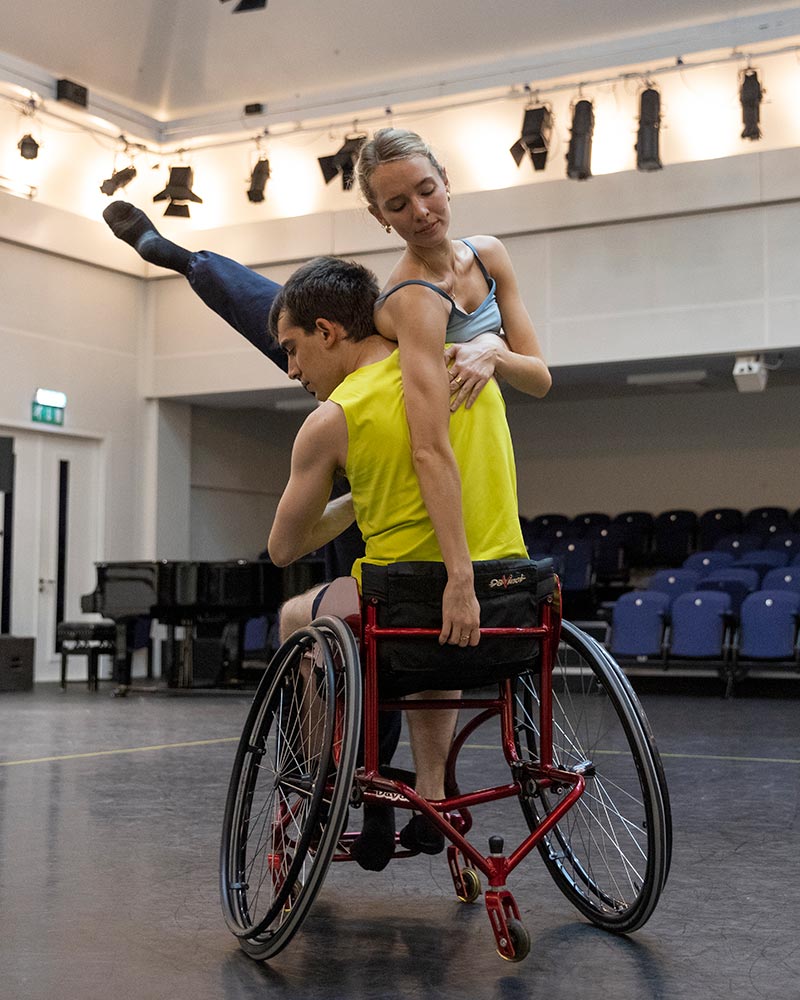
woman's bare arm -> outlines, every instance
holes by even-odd
[[[530,317],[521,297],[513,265],[506,249],[501,242],[493,237],[479,236],[471,239],[496,284],[496,295],[501,314],[505,341],[490,334],[485,334],[464,345],[455,345],[448,350],[447,361],[461,376],[461,382],[451,401],[451,408],[455,409],[463,403],[472,404],[488,379],[486,373],[491,366],[493,372],[518,390],[537,397],[543,397],[549,390],[552,380]]]
[[[406,412],[412,448],[413,461],[423,499],[434,529],[448,576],[443,602],[443,624],[439,642],[459,644],[462,635],[469,635],[469,645],[477,645],[479,640],[480,609],[475,595],[472,564],[466,538],[462,511],[460,474],[449,439],[449,382],[443,351],[448,312],[447,305],[435,292],[422,286],[406,286],[387,299],[376,313],[376,326],[383,335],[398,342]]]

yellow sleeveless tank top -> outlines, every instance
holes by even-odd
[[[442,561],[441,552],[421,495],[413,465],[410,440],[403,400],[399,353],[396,349],[388,358],[355,370],[328,397],[343,409],[348,428],[348,452],[346,473],[351,486],[356,519],[366,543],[366,556],[354,564],[352,574],[360,582],[362,561],[382,565],[400,561]],[[460,407],[450,418],[449,436],[461,474],[463,517],[472,561],[528,556],[519,525],[514,458],[502,395],[494,379],[489,381],[470,410]]]

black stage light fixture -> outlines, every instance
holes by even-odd
[[[100,187],[100,191],[108,196],[112,196],[118,189],[123,188],[135,178],[137,174],[136,168],[132,164],[120,170],[113,170],[111,176],[102,182]]]
[[[333,155],[317,158],[326,184],[330,183],[340,173],[342,177],[342,186],[344,190],[349,190],[353,187],[355,166],[359,152],[367,137],[364,133],[355,133],[345,137],[344,145]]]
[[[240,0],[233,10],[234,13],[265,9],[269,0]],[[221,0],[222,3],[227,2],[227,0]]]
[[[264,201],[265,194],[264,194],[266,183],[271,174],[269,160],[265,157],[261,157],[257,162],[254,167],[251,175],[249,188],[247,192],[247,196],[250,202],[258,203]]]
[[[741,75],[740,98],[744,128],[741,134],[742,139],[757,140],[761,138],[761,131],[759,126],[760,116],[760,105],[762,100],[763,92],[755,70],[748,68]]]
[[[164,215],[166,217],[170,217],[190,218],[190,213],[189,207],[190,206],[173,201],[172,200],[165,210]]]
[[[551,109],[548,104],[526,109],[523,121],[521,136],[509,151],[519,167],[527,151],[529,153],[535,170],[539,171],[545,169],[552,129],[553,118]]]
[[[655,88],[649,87],[642,92],[640,99],[640,107],[639,126],[635,148],[637,156],[637,169],[641,171],[652,171],[662,169],[662,165],[659,153],[660,107],[660,94]]]
[[[179,203],[190,201],[197,203],[202,203],[202,199],[191,190],[193,183],[193,171],[191,167],[170,167],[170,176],[167,186],[153,198],[154,202],[170,199],[170,203],[165,211],[164,215],[188,218],[190,214],[188,205]]]
[[[574,107],[571,134],[567,156],[567,176],[572,179],[583,180],[591,178],[591,156],[594,121],[593,107],[592,102],[582,99],[577,102]]]
[[[21,156],[26,159],[32,160],[37,158],[40,145],[29,132],[23,136],[17,145]]]
[[[68,79],[59,79],[56,85],[56,97],[58,101],[63,101],[84,109],[88,107],[88,90],[86,87]]]

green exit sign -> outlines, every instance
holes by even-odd
[[[64,409],[57,407],[34,402],[32,404],[32,421],[42,423],[63,426],[64,420]]]

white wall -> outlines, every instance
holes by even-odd
[[[270,526],[283,488],[288,478],[290,445],[301,423],[300,416],[269,410],[233,410],[192,407],[191,497],[191,558],[217,560],[236,558],[254,558],[265,549]]]
[[[764,393],[741,394],[734,391],[709,391],[636,397],[559,401],[557,387],[546,401],[508,407],[517,460],[520,512],[527,516],[556,511],[572,516],[591,509],[615,514],[629,508],[657,512],[681,506],[699,512],[723,505],[748,510],[764,504],[800,508],[800,387],[768,387]]]
[[[143,525],[142,471],[139,448],[144,408],[138,385],[144,291],[141,281],[95,267],[0,241],[0,423],[30,427],[31,403],[37,386],[61,390],[67,394],[66,427],[105,439],[107,489],[104,558],[129,558],[140,553]]]
[[[525,294],[547,344],[549,361],[555,366],[765,350],[795,346],[800,339],[797,317],[800,300],[800,207],[794,203],[569,230],[536,238],[517,237],[508,242],[518,268],[523,267]],[[545,273],[535,274],[539,262]]]

